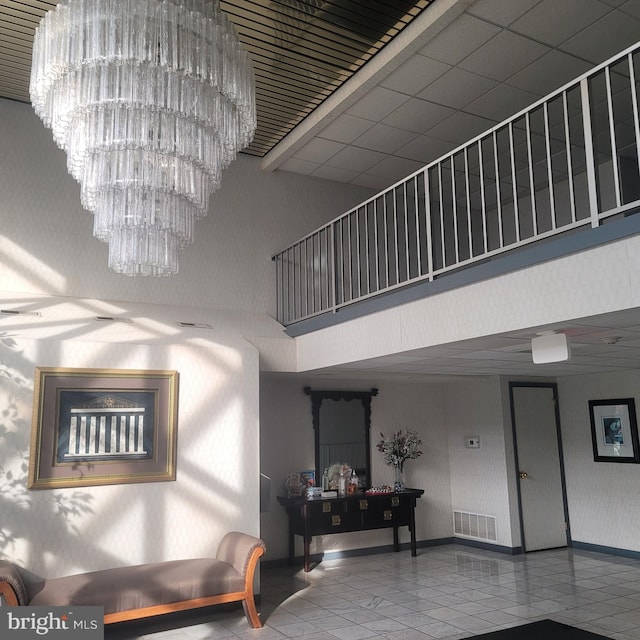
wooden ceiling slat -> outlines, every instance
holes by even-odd
[[[221,0],[220,5],[235,25],[241,42],[253,61],[256,78],[256,100],[258,112],[258,129],[254,141],[245,152],[254,155],[263,156],[361,67],[401,29],[423,10],[433,0]],[[28,88],[31,65],[31,51],[34,32],[44,14],[59,4],[54,0],[0,0],[0,97],[29,102]]]

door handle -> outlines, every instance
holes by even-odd
[[[519,475],[520,479],[526,479],[528,476],[527,472],[521,471],[520,470]]]

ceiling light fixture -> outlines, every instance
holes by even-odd
[[[571,347],[566,334],[551,332],[539,332],[536,337],[531,339],[531,343],[532,359],[534,364],[542,364],[565,361],[571,359]]]
[[[252,140],[256,126],[254,75],[249,57],[241,48],[235,30],[215,0],[63,0],[41,20],[35,36],[30,87],[33,109],[52,131],[55,142],[67,153],[68,172],[81,184],[81,204],[94,214],[94,237],[109,244],[109,268],[126,275],[166,275],[178,273],[178,251],[193,241],[194,222],[207,214],[209,194],[220,186],[221,172]]]

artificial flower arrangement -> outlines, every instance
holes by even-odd
[[[405,461],[409,459],[415,459],[423,454],[421,449],[422,441],[419,437],[417,432],[409,430],[400,430],[388,436],[381,433],[381,439],[376,446],[378,451],[382,453],[383,460],[386,464],[403,469]]]
[[[328,468],[327,473],[329,489],[339,489],[339,481],[340,477],[344,477],[349,478],[351,474],[351,468],[349,464],[345,463],[334,463]]]

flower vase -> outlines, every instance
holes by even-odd
[[[394,465],[394,491],[398,492],[406,490],[405,489],[404,471],[402,465]]]

